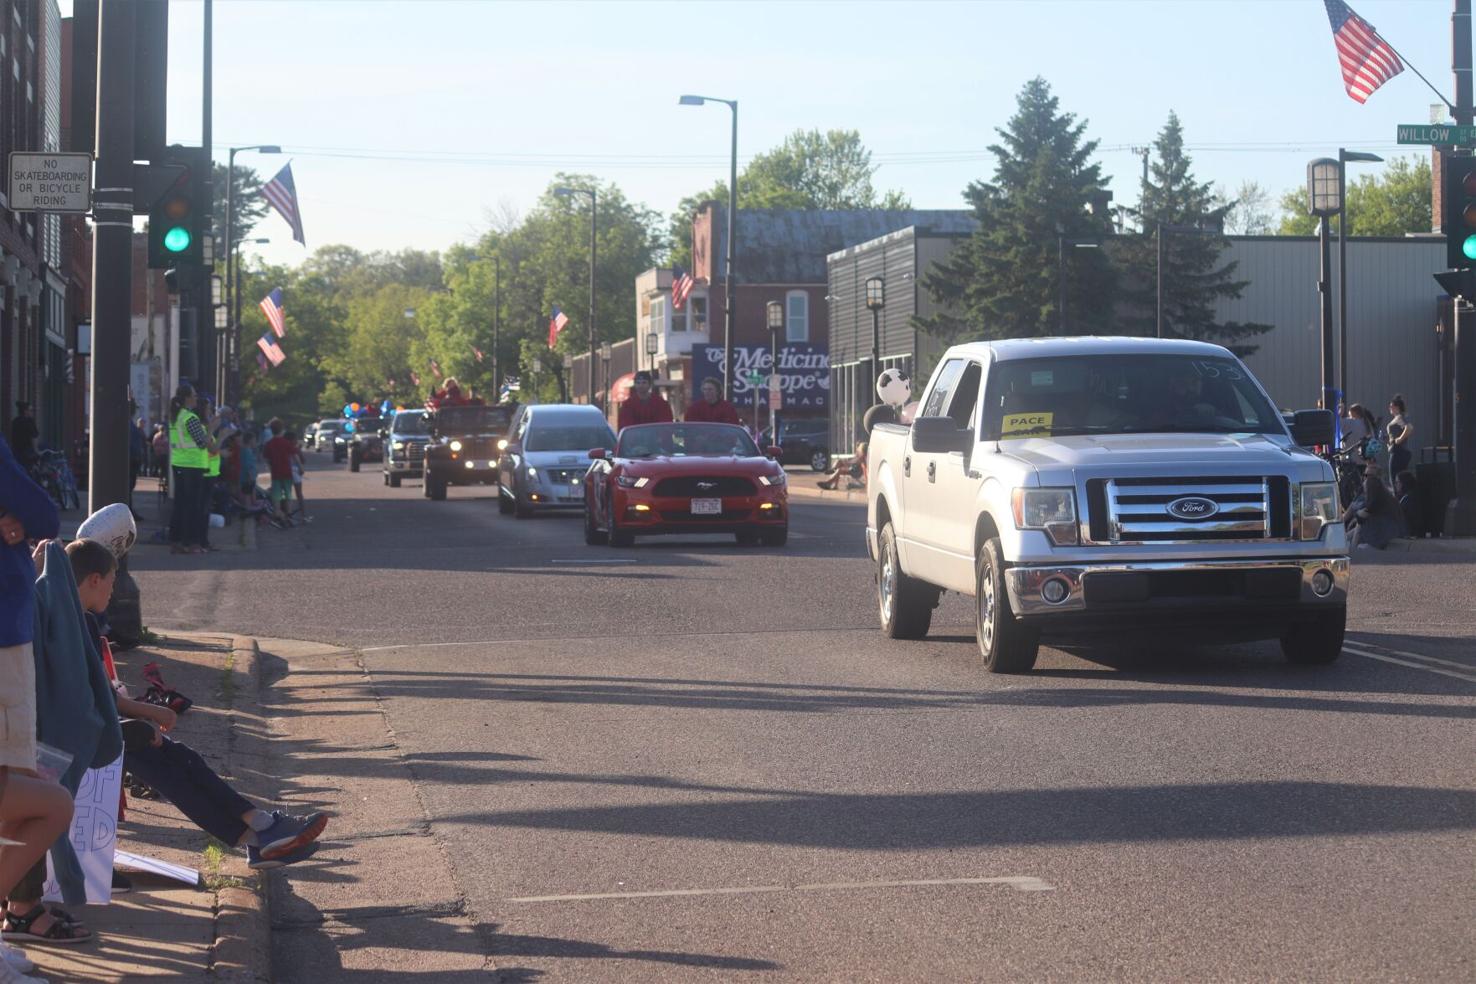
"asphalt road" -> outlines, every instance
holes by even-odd
[[[978,665],[969,605],[948,597],[926,641],[894,644],[878,634],[860,507],[797,498],[787,548],[740,548],[728,539],[646,540],[629,549],[586,548],[577,515],[520,521],[498,514],[488,490],[453,489],[441,504],[423,499],[417,482],[390,491],[372,469],[355,476],[321,456],[308,476],[312,525],[284,533],[263,529],[257,552],[190,559],[140,547],[133,563],[151,625],[313,640],[358,651],[387,717],[395,754],[408,764],[466,913],[479,924],[504,981],[797,980],[1470,980],[1476,970],[1471,842],[1476,823],[1476,562],[1457,556],[1358,557],[1347,655],[1331,668],[1289,667],[1273,643],[1212,648],[1213,639],[1167,639],[1152,651],[1044,652],[1031,676],[987,676]]]

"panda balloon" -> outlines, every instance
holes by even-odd
[[[99,510],[84,520],[77,530],[76,538],[94,540],[108,547],[117,559],[121,559],[131,548],[137,540],[137,528],[129,507],[122,503],[114,503]]]
[[[917,404],[911,400],[912,391],[910,375],[904,370],[893,367],[885,370],[879,375],[876,385],[876,393],[882,402],[868,410],[862,423],[868,433],[877,423],[900,423],[909,426],[916,414]]]

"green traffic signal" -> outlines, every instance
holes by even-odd
[[[166,250],[172,253],[180,253],[185,251],[189,248],[191,241],[191,235],[185,227],[176,226],[167,230],[163,238],[163,244]],[[1476,248],[1475,243],[1472,248]]]
[[[1472,260],[1476,260],[1476,234],[1466,236],[1462,244],[1462,251],[1465,257]]]

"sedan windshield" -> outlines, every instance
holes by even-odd
[[[614,436],[608,427],[581,425],[560,427],[555,425],[540,426],[535,422],[529,426],[523,442],[524,450],[530,452],[563,451],[587,451],[594,448],[603,448],[608,450],[614,446]]]
[[[659,456],[723,456],[756,457],[760,455],[753,441],[742,428],[724,424],[654,424],[629,427],[621,431],[616,457],[638,458]]]
[[[394,416],[391,431],[395,436],[408,435],[428,435],[428,427],[423,412],[415,411],[399,412]]]
[[[1222,433],[1285,434],[1284,423],[1242,365],[1234,359],[1177,355],[1103,355],[1002,361],[993,366],[987,387],[981,436],[987,441],[1056,436],[1151,433]]]

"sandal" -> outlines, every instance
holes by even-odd
[[[57,910],[48,910],[43,904],[38,904],[22,917],[9,912],[4,916],[3,938],[8,941],[23,941],[34,944],[49,944],[72,945],[90,941],[94,937],[91,931],[69,920],[69,915],[64,920]],[[50,914],[54,920],[50,928],[43,932],[34,931],[31,926],[39,917]]]

